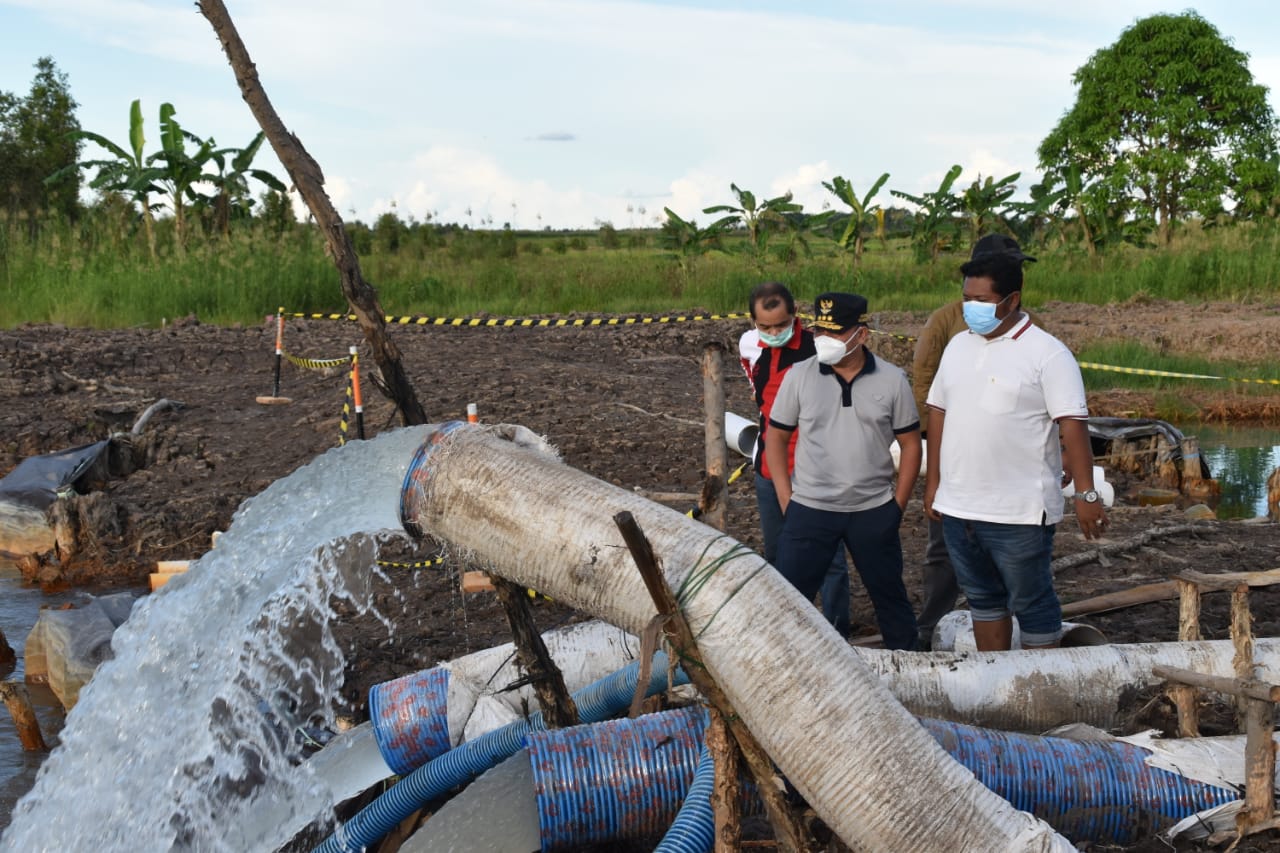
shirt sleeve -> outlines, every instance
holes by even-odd
[[[1080,369],[1072,353],[1063,346],[1048,356],[1042,367],[1041,378],[1047,412],[1053,420],[1066,417],[1088,417],[1087,403]]]
[[[799,418],[799,395],[801,380],[800,369],[793,368],[786,371],[780,384],[769,413],[769,423],[782,429],[793,430],[798,426]]]
[[[927,406],[946,411],[947,403],[945,392],[945,380],[947,372],[947,363],[946,352],[945,349],[931,383],[926,392],[926,402]]]
[[[761,353],[760,341],[757,330],[753,328],[746,331],[740,336],[738,344],[739,350],[739,363],[754,391],[754,382],[752,378],[753,369]]]
[[[893,431],[897,433],[909,431],[920,426],[920,418],[918,409],[905,373],[900,375],[900,387],[894,404],[893,415]]]
[[[930,315],[921,333],[914,352],[912,370],[912,387],[917,410],[922,411],[925,406],[930,387],[936,375],[942,354],[948,342],[940,311]]]

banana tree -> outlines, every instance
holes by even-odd
[[[889,173],[883,173],[864,196],[860,198],[855,191],[850,181],[841,176],[836,176],[830,181],[823,181],[823,186],[850,208],[850,212],[833,221],[843,226],[840,235],[835,238],[838,245],[847,252],[851,252],[855,269],[859,266],[864,247],[864,232],[873,221],[878,223],[878,230],[882,231],[882,217],[876,216],[880,211],[879,205],[872,205],[871,201],[890,177]]]
[[[255,179],[270,189],[280,193],[288,191],[285,184],[269,171],[250,167],[264,141],[266,135],[260,131],[244,149],[230,148],[210,151],[209,160],[216,168],[217,172],[205,175],[203,179],[217,189],[211,203],[215,230],[224,236],[229,234],[230,221],[235,214],[249,215],[249,208],[253,203],[249,190],[248,178]]]
[[[1020,177],[1020,171],[1007,176],[997,181],[989,175],[984,181],[980,174],[960,195],[960,205],[968,220],[971,242],[975,244],[981,236],[995,230],[998,225],[1008,226],[996,211],[1017,191],[1016,182]]]
[[[935,262],[941,250],[952,242],[958,234],[958,226],[955,215],[960,209],[960,199],[951,193],[951,188],[963,170],[958,164],[951,167],[937,189],[917,196],[898,190],[890,190],[891,194],[907,201],[918,208],[913,224],[911,240],[918,261]]]
[[[1006,219],[1020,240],[1031,245],[1045,246],[1054,234],[1061,234],[1063,222],[1057,211],[1067,194],[1066,187],[1056,187],[1052,178],[1046,177],[1042,182],[1033,184],[1029,190],[1030,199],[1026,201],[1008,201],[1004,209],[1012,215]]]
[[[140,100],[134,100],[130,107],[129,134],[129,149],[121,146],[100,134],[83,130],[75,132],[75,137],[92,142],[108,152],[114,159],[93,159],[81,161],[59,170],[47,178],[46,182],[55,182],[70,170],[95,169],[96,173],[87,186],[104,194],[119,193],[140,206],[150,256],[154,259],[157,253],[150,196],[164,191],[156,182],[160,173],[143,159],[145,138]]]
[[[211,158],[215,144],[213,140],[203,140],[182,128],[175,116],[176,110],[170,103],[163,103],[160,108],[161,150],[149,156],[146,161],[156,172],[156,182],[166,191],[174,217],[175,249],[180,254],[184,251],[186,238],[186,209],[189,201],[199,202],[199,197],[194,188],[196,184],[209,179],[203,170]],[[187,142],[195,143],[195,150],[191,153],[187,149]]]
[[[683,279],[686,283],[691,276],[697,259],[710,250],[720,247],[720,240],[727,228],[737,221],[736,217],[724,217],[703,228],[698,226],[694,220],[684,220],[668,208],[663,207],[667,218],[662,225],[659,241],[661,246],[673,251]]]
[[[799,212],[802,205],[793,203],[791,192],[759,203],[754,193],[741,189],[731,182],[731,189],[737,199],[737,205],[717,205],[702,209],[705,214],[725,213],[730,214],[717,221],[722,231],[739,225],[747,230],[749,247],[758,266],[762,266],[766,256],[770,233],[786,228],[785,214]]]

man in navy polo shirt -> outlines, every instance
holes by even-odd
[[[765,456],[784,516],[775,567],[810,601],[818,590],[834,552],[844,543],[869,594],[886,647],[893,649],[915,649],[917,641],[917,624],[902,580],[903,564],[899,525],[920,469],[922,449],[918,414],[904,370],[869,353],[865,345],[871,333],[866,323],[867,301],[860,295],[828,292],[815,299],[815,357],[793,366],[784,377],[771,410],[765,442]],[[794,474],[787,476],[787,447],[792,433],[798,430]],[[901,448],[899,474],[895,482],[891,445],[896,438]]]

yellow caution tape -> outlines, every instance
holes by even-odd
[[[318,370],[338,367],[350,362],[350,356],[346,355],[340,358],[326,359],[312,359],[296,356],[286,351],[282,353],[289,362],[301,368]]]
[[[393,568],[402,568],[413,569],[430,567],[442,564],[444,561],[444,557],[435,557],[424,561],[408,562],[400,562],[379,560],[375,561],[378,566]]]
[[[1214,375],[1177,372],[1138,368],[1132,368],[1082,361],[1078,365],[1083,369],[1089,369],[1135,375],[1170,378],[1208,380],[1223,381],[1269,385],[1280,385],[1280,379],[1262,379],[1227,377]]]
[[[440,317],[413,315],[385,317],[386,322],[393,325],[412,326],[552,328],[571,327],[598,327],[659,324],[738,319],[749,319],[750,315],[742,313],[720,314],[656,315],[652,316],[636,315],[577,318],[468,317]],[[336,320],[356,320],[355,315],[343,313],[323,314],[294,313],[289,315],[296,318]]]

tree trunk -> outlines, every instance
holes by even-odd
[[[262,88],[253,63],[222,0],[201,0],[196,5],[212,26],[233,69],[244,99],[323,233],[328,251],[339,272],[343,292],[371,347],[374,360],[380,370],[388,395],[396,405],[403,425],[427,423],[428,418],[402,366],[400,351],[387,335],[385,317],[374,289],[363,279],[357,256],[338,213],[323,188],[324,180],[321,169],[295,136],[287,130]]]

